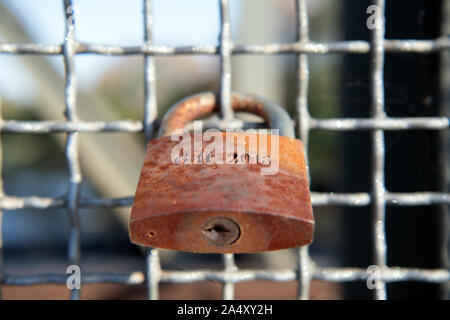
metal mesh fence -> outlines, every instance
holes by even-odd
[[[180,55],[221,55],[221,77],[220,98],[222,119],[219,127],[233,119],[233,112],[230,106],[231,90],[231,56],[235,54],[254,54],[269,55],[292,53],[298,56],[297,79],[296,120],[299,129],[298,136],[304,143],[306,152],[309,132],[313,130],[331,130],[338,131],[371,130],[373,147],[372,188],[370,193],[337,194],[312,192],[313,206],[372,206],[373,245],[375,250],[375,261],[381,271],[381,286],[376,289],[376,299],[386,299],[386,282],[413,281],[445,283],[450,281],[450,271],[445,269],[424,269],[387,266],[386,260],[385,205],[408,206],[450,204],[450,194],[433,192],[393,193],[386,190],[384,172],[385,153],[384,130],[448,130],[449,120],[444,117],[400,118],[388,117],[385,112],[383,71],[385,52],[413,52],[419,54],[450,50],[450,40],[446,37],[428,40],[389,40],[384,38],[385,30],[384,19],[380,19],[378,27],[372,30],[370,42],[362,41],[350,41],[319,43],[309,40],[307,0],[296,0],[297,10],[297,41],[293,43],[255,45],[257,44],[234,45],[230,38],[229,0],[219,0],[221,28],[219,45],[173,47],[154,45],[152,37],[152,0],[144,0],[144,40],[141,46],[118,46],[78,42],[76,37],[73,7],[70,0],[63,0],[66,17],[64,44],[51,45],[0,43],[0,54],[62,55],[65,67],[65,122],[0,120],[0,133],[20,133],[31,134],[63,132],[67,134],[66,159],[69,170],[69,187],[66,195],[60,198],[20,197],[4,194],[0,179],[0,210],[66,208],[69,214],[70,230],[68,245],[69,264],[81,265],[79,207],[124,207],[132,205],[133,197],[119,198],[88,198],[80,196],[79,190],[82,179],[78,153],[78,135],[84,132],[145,132],[146,138],[150,139],[154,132],[157,116],[156,82],[154,57]],[[336,282],[351,281],[366,281],[371,274],[364,268],[323,268],[315,264],[310,258],[307,247],[298,249],[298,265],[296,269],[278,270],[246,270],[237,268],[232,254],[223,255],[223,271],[168,271],[161,268],[157,249],[150,248],[146,250],[146,270],[123,274],[106,272],[82,273],[82,283],[117,283],[129,285],[147,284],[149,299],[158,299],[158,286],[161,282],[176,283],[189,283],[208,280],[223,283],[223,299],[234,298],[234,283],[257,280],[280,281],[299,281],[298,299],[308,299],[311,279]],[[143,55],[145,59],[145,96],[143,121],[83,121],[78,117],[76,100],[77,80],[74,64],[74,55],[87,53],[102,55]],[[311,117],[308,110],[308,55],[334,53],[359,54],[371,54],[371,118],[317,119]],[[4,274],[2,266],[3,262],[0,257],[0,285],[27,285],[47,283],[66,284],[67,274],[36,274],[26,275]],[[384,13],[385,0],[375,0],[374,4]],[[80,299],[80,290],[72,289],[71,299]],[[0,251],[2,246],[0,234]]]

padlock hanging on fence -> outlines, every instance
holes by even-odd
[[[210,139],[200,139],[195,147],[196,132],[183,135],[191,142],[183,151],[189,150],[188,157],[173,159],[174,151],[180,144],[179,139],[171,137],[178,129],[182,129],[193,120],[206,116],[219,108],[215,93],[205,92],[185,98],[170,108],[163,118],[158,137],[149,141],[135,196],[130,219],[130,237],[132,242],[140,245],[184,251],[204,253],[247,253],[290,248],[306,245],[313,241],[314,222],[302,142],[294,137],[294,130],[289,116],[283,108],[268,100],[250,95],[232,93],[232,106],[235,111],[249,112],[261,116],[271,128],[279,129],[279,135],[242,132],[223,132],[215,135],[213,141],[223,137],[223,145],[215,148],[214,157],[223,161],[199,161],[195,148],[200,148],[201,154],[210,147]],[[276,170],[270,174],[262,174],[265,170],[269,170],[275,158],[277,162]],[[256,155],[257,160],[266,157],[266,161],[254,161]],[[273,150],[275,139],[278,147]],[[238,159],[244,153],[244,159]]]

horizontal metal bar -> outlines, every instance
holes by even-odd
[[[28,54],[51,55],[58,55],[62,54],[62,45],[47,45],[31,43],[0,43],[0,53],[15,54]]]
[[[145,277],[143,272],[138,271],[131,273],[109,273],[111,272],[82,273],[81,278],[81,283],[116,283],[133,285],[142,284],[145,282]],[[3,283],[4,285],[19,286],[24,286],[48,283],[59,284],[66,284],[69,274],[63,274],[50,273],[46,274],[24,275],[16,275],[6,274]]]
[[[39,197],[35,196],[25,197],[3,196],[0,199],[0,209],[7,210],[34,209],[64,208],[68,205],[64,197],[57,197],[53,198],[49,197]],[[80,197],[79,206],[82,207],[104,207],[106,208],[123,207],[131,206],[133,202],[133,197],[113,198],[92,198]]]
[[[57,197],[53,198],[49,197],[44,197],[32,196],[26,197],[6,196],[7,195],[0,197],[0,210],[9,210],[32,209],[39,209],[62,208],[66,208],[66,200],[62,197]]]
[[[4,120],[0,122],[0,132],[7,133],[29,133],[36,134],[40,133],[85,132],[143,132],[143,125],[141,121],[129,120],[124,120],[107,122],[97,121],[75,121],[69,122],[47,121],[30,121]],[[310,119],[310,128],[313,129],[338,131],[359,130],[412,130],[416,129],[431,130],[443,130],[449,128],[449,119],[445,117],[422,117],[420,118],[387,118],[383,119],[363,118],[322,119]],[[235,122],[243,127],[251,127],[248,122]],[[255,126],[259,126],[258,122]]]
[[[160,276],[160,282],[173,283],[190,283],[202,281],[210,281],[224,283],[235,283],[253,281],[269,281],[284,282],[298,280],[298,272],[292,269],[280,270],[260,270],[256,269],[250,270],[236,269],[232,271],[215,271],[203,270],[181,271],[170,271],[162,270]],[[418,281],[422,282],[441,283],[450,281],[450,274],[449,270],[441,269],[428,269],[389,267],[384,269],[380,269],[380,280],[387,282]],[[373,273],[361,268],[325,268],[313,267],[312,279],[332,282],[363,281],[367,280]],[[104,272],[88,273],[83,272],[81,279],[82,283],[118,283],[132,285],[136,285],[145,284],[145,274],[141,271],[137,271],[132,273],[116,273]],[[18,275],[6,274],[3,285],[19,286],[23,286],[47,283],[62,284],[66,284],[68,274],[53,274]]]
[[[234,283],[252,281],[260,280],[265,281],[276,281],[283,282],[297,280],[297,274],[296,270],[248,270],[238,269],[234,271],[211,271],[207,270],[189,271],[162,271],[160,277],[160,282],[175,283],[189,283],[202,281],[225,282]]]
[[[387,205],[396,206],[416,206],[439,205],[450,205],[450,194],[446,193],[432,192],[394,193],[386,192],[385,195]],[[371,202],[370,194],[366,193],[350,193],[346,194],[334,193],[325,193],[311,192],[311,198],[314,206],[340,205],[355,206],[365,206],[370,204]]]
[[[436,205],[443,204],[450,205],[450,195],[445,193],[433,192],[416,192],[412,193],[386,193],[386,203],[389,205],[413,206],[432,205]]]
[[[382,119],[378,118],[353,118],[331,119],[311,119],[310,125],[311,129],[330,130],[336,131],[363,130],[412,130],[416,129],[431,130],[437,130],[448,129],[449,125],[449,119],[444,117],[431,117],[409,118],[387,118]]]
[[[144,44],[140,46],[117,46],[113,45],[91,44],[79,44],[77,53],[84,54],[88,53],[112,55],[136,55],[140,54],[165,56],[170,55],[194,55],[198,54],[209,55],[219,54],[219,47],[214,45],[185,46],[177,47],[148,45]]]
[[[33,134],[44,133],[59,133],[82,132],[143,132],[143,125],[141,121],[125,120],[108,122],[96,121],[89,122],[75,121],[62,122],[54,121],[27,121],[5,120],[0,122],[0,132],[7,133],[29,133]]]
[[[119,207],[123,207],[132,206],[134,198],[131,195],[130,197],[112,198],[83,198],[83,196],[80,200],[80,207],[106,207],[110,208]]]
[[[39,197],[35,196],[25,197],[19,197],[6,195],[0,197],[0,210],[38,209],[65,208],[67,204],[64,197]],[[412,193],[386,193],[386,201],[388,205],[399,206],[410,206],[433,205],[445,204],[450,206],[450,195],[445,193],[431,192],[416,192]],[[311,192],[311,198],[313,206],[329,206],[333,205],[350,206],[366,206],[370,204],[371,199],[369,193],[349,193],[345,194],[339,193],[327,193]],[[128,197],[114,198],[100,198],[80,197],[79,207],[101,207],[110,208],[131,206],[133,202],[133,196]]]
[[[356,40],[354,41],[346,41],[321,43],[312,41],[308,42],[304,42],[260,44],[252,44],[232,45],[231,54],[283,54],[292,53],[299,54],[303,53],[310,54],[330,54],[337,53],[364,54],[369,52],[370,48],[369,42],[365,41]],[[74,54],[130,55],[139,55],[139,54],[164,56],[171,55],[215,55],[220,53],[219,47],[215,45],[179,46],[181,47],[149,45],[145,44],[134,46],[124,46],[100,44],[76,43]],[[450,49],[450,41],[448,37],[443,37],[432,40],[402,40],[392,39],[384,41],[384,50],[388,52],[399,53],[404,52],[426,54]],[[29,54],[52,55],[62,54],[62,45],[48,45],[29,43],[0,43],[0,53],[13,54]]]
[[[418,281],[423,282],[441,283],[450,281],[450,274],[449,270],[441,269],[433,269],[435,270],[413,268],[393,267],[389,267],[384,269],[380,269],[380,280],[386,282]],[[315,268],[314,272],[313,279],[334,282],[357,281],[364,281],[370,276],[374,274],[362,268]]]
[[[325,193],[311,192],[311,199],[314,206],[342,205],[355,206],[365,206],[370,204],[370,195],[367,193],[340,194],[338,193]]]

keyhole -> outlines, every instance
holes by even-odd
[[[235,242],[240,236],[240,229],[238,225],[233,221],[231,219],[219,217],[211,220],[206,223],[202,230],[203,235],[207,238],[208,241],[214,245],[218,246],[222,246],[229,245]]]

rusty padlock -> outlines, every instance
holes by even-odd
[[[306,245],[313,241],[314,222],[305,161],[301,141],[294,138],[294,130],[289,116],[283,108],[268,100],[244,94],[232,93],[232,106],[235,111],[246,111],[261,116],[271,128],[279,128],[280,137],[255,133],[221,133],[224,139],[228,136],[232,144],[244,138],[246,147],[252,139],[258,140],[257,149],[246,149],[243,163],[230,164],[226,161],[222,164],[200,162],[195,164],[174,161],[172,153],[179,141],[172,141],[171,134],[194,120],[207,115],[218,109],[217,96],[210,91],[186,98],[172,106],[163,118],[158,137],[149,141],[135,196],[130,219],[130,238],[133,243],[146,246],[201,253],[246,253],[282,249]],[[267,157],[278,158],[278,171],[271,175],[261,175],[261,170],[269,165],[259,160],[255,163],[247,160],[255,153],[267,152]],[[276,139],[278,143],[278,150],[273,151],[261,146],[260,141],[266,140],[266,146]],[[201,153],[209,143],[201,141]],[[218,157],[230,155],[226,151]],[[195,140],[191,132],[190,137]]]

